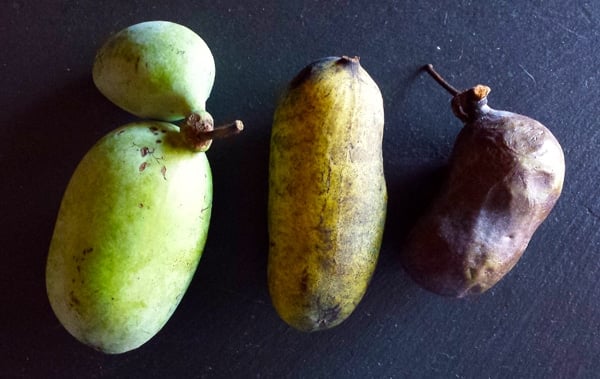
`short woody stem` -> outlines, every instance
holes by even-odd
[[[201,133],[201,137],[202,136],[206,139],[217,139],[226,138],[237,134],[245,128],[241,120],[236,120],[229,124],[224,125],[216,127],[212,130]]]
[[[214,128],[214,122],[212,116],[207,112],[202,112],[198,113],[192,113],[180,126],[180,130],[186,144],[195,151],[206,151],[210,146],[213,139],[220,139],[235,135],[242,131],[244,127],[241,121],[237,120],[232,123]]]

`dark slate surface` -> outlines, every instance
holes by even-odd
[[[0,5],[1,180],[0,349],[0,377],[197,377],[326,378],[593,378],[600,372],[600,282],[599,111],[600,6],[594,1],[414,1],[166,1],[10,1]],[[209,239],[201,264],[183,301],[166,327],[151,341],[133,352],[116,356],[101,355],[76,341],[63,329],[51,311],[45,294],[44,269],[48,245],[63,191],[78,161],[100,136],[133,118],[104,99],[91,82],[91,66],[95,51],[108,35],[135,22],[165,18],[191,27],[209,43],[217,64],[217,80],[207,108],[217,120],[244,119],[247,129],[239,137],[214,144],[208,154],[214,170],[215,204]],[[389,213],[381,258],[367,294],[350,319],[331,331],[302,335],[283,324],[271,307],[266,285],[267,238],[266,218],[269,133],[275,102],[284,85],[306,64],[325,55],[359,55],[363,66],[379,84],[385,100],[386,119],[384,149],[386,175],[390,192]],[[564,147],[567,166],[565,188],[557,206],[533,238],[525,254],[513,271],[493,289],[476,299],[456,300],[438,297],[417,287],[402,269],[397,259],[406,234],[439,185],[440,173],[461,124],[450,111],[448,94],[417,68],[431,62],[458,88],[484,83],[493,88],[489,100],[493,107],[525,114],[549,126]]]

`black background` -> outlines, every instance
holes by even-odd
[[[0,377],[116,377],[471,378],[596,378],[600,369],[600,201],[597,195],[600,141],[598,88],[599,78],[600,5],[593,1],[271,1],[44,1],[4,0],[0,10],[1,172]],[[247,127],[241,136],[215,143],[208,153],[214,173],[215,198],[209,239],[200,266],[184,299],[167,325],[148,343],[128,354],[105,356],[79,343],[65,331],[52,313],[45,293],[44,272],[46,255],[61,197],[74,168],[87,150],[106,132],[135,119],[103,98],[90,80],[95,51],[109,35],[133,23],[159,18],[185,24],[204,38],[214,54],[218,75],[207,108],[219,123],[241,118]],[[277,98],[288,81],[309,62],[328,55],[357,55],[383,92],[386,113],[384,156],[389,195],[389,210],[380,261],[366,296],[347,322],[329,331],[304,335],[286,326],[272,309],[266,285],[267,240],[266,215],[270,124]],[[408,231],[439,186],[440,173],[462,124],[451,113],[448,94],[418,68],[430,62],[457,87],[464,88],[479,83],[491,86],[490,106],[529,115],[549,127],[564,147],[567,167],[564,191],[556,207],[534,236],[521,261],[495,288],[475,299],[457,300],[436,296],[417,287],[403,270],[397,257]]]

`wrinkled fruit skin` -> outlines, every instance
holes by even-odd
[[[269,207],[268,211],[270,243],[268,266],[268,284],[273,305],[282,319],[290,325],[302,331],[311,331],[330,328],[340,323],[350,315],[364,295],[377,262],[385,220],[387,196],[384,178],[381,145],[382,141],[384,117],[381,93],[375,83],[356,59],[331,57],[315,62],[301,71],[284,94],[275,112],[271,140]]]
[[[47,291],[51,306],[59,320],[72,335],[82,342],[106,353],[121,353],[137,348],[156,334],[173,313],[185,292],[199,262],[206,240],[212,204],[212,182],[210,169],[205,153],[193,153],[179,143],[179,129],[172,124],[160,122],[139,122],[121,127],[102,138],[83,158],[72,177],[63,198],[50,247],[46,272]]]
[[[168,121],[180,120],[192,113],[204,110],[206,101],[212,89],[215,75],[215,63],[209,47],[196,33],[184,26],[166,21],[148,21],[128,27],[109,38],[97,53],[93,68],[93,80],[98,89],[112,102],[123,109],[141,118]]]
[[[558,199],[562,190],[565,168],[563,152],[558,142],[549,130],[537,121],[521,115],[489,108],[485,99],[477,106],[476,115],[467,120],[456,140],[451,157],[448,178],[441,192],[426,215],[420,219],[409,238],[403,259],[404,266],[416,282],[429,290],[442,295],[457,297],[480,293],[490,288],[509,272],[521,257],[533,234],[549,213]],[[455,113],[460,117],[461,111],[455,108]]]

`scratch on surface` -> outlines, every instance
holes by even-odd
[[[535,79],[533,75],[526,70],[524,66],[519,64],[519,66],[529,78],[531,78],[535,85],[536,84],[537,84]]]
[[[574,30],[564,25],[552,18],[540,15],[538,17],[541,19],[548,21],[553,25],[555,25],[559,27],[569,33],[581,39],[587,39],[587,37],[583,35],[578,33]]]
[[[461,46],[461,50],[460,54],[457,59],[453,60],[453,62],[457,62],[461,60],[463,56],[464,50],[463,46],[462,48]]]
[[[589,214],[596,219],[600,220],[600,214],[596,211],[595,210],[588,206],[585,207],[585,208],[588,214]]]
[[[572,29],[569,28],[565,26],[560,23],[556,23],[556,25],[557,25],[569,33],[573,34],[574,35],[579,38],[584,39],[586,39],[586,37],[578,33]]]
[[[590,24],[594,24],[596,23],[591,11],[590,12],[589,5],[587,4],[585,4],[581,6],[580,5],[579,10],[582,15],[587,21]]]

